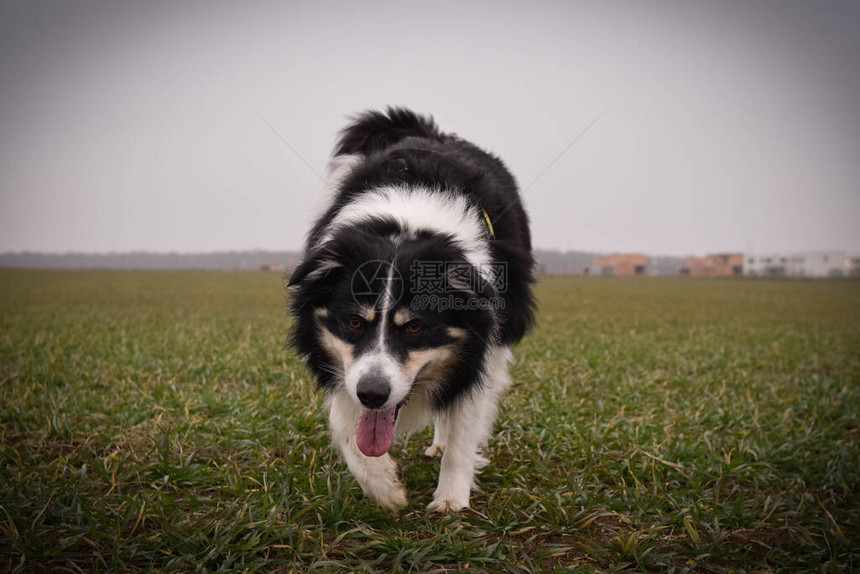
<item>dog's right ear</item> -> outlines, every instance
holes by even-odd
[[[307,252],[297,268],[293,272],[287,285],[287,289],[309,281],[313,281],[325,275],[329,272],[343,266],[333,248],[327,246],[322,246]]]
[[[312,270],[314,262],[312,259],[308,258],[302,261],[293,271],[287,284],[287,288],[294,287],[303,281]]]
[[[316,250],[308,253],[301,263],[294,270],[287,284],[287,288],[294,287],[308,280],[313,280],[322,276],[334,269],[341,267],[341,263],[335,259],[331,253],[328,253],[323,250]]]

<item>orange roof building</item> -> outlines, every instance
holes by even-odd
[[[743,254],[736,253],[730,254],[718,254],[708,255],[704,257],[691,257],[687,259],[686,265],[681,271],[681,273],[693,276],[736,276],[743,275],[743,271],[744,259]]]
[[[643,254],[614,254],[595,258],[595,266],[600,273],[607,276],[617,275],[621,276],[630,275],[646,275],[647,256]]]

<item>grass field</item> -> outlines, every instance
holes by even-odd
[[[1,271],[0,287],[0,571],[309,571],[611,571],[858,571],[860,563],[860,282],[739,280],[548,278],[539,284],[540,328],[515,350],[514,386],[504,403],[471,511],[444,517],[426,514],[439,464],[420,455],[431,436],[425,431],[393,451],[404,467],[411,506],[397,518],[368,502],[328,444],[322,398],[293,354],[283,348],[287,323],[281,277],[274,273]]]

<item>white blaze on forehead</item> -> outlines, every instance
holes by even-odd
[[[482,275],[489,272],[491,260],[487,239],[480,211],[469,204],[465,196],[453,191],[443,191],[422,186],[399,185],[382,187],[366,192],[342,208],[326,227],[321,243],[329,242],[339,229],[377,218],[392,219],[406,234],[426,231],[448,235],[464,253],[467,261],[478,269]]]
[[[395,269],[393,265],[389,264],[384,286],[384,291],[382,294],[381,307],[380,311],[382,314],[383,323],[396,302],[393,291],[394,287]]]

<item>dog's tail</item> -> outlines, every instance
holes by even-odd
[[[352,122],[340,132],[340,136],[335,147],[334,156],[357,154],[366,156],[390,146],[407,137],[416,136],[436,139],[443,136],[432,117],[420,115],[406,108],[388,107],[386,112],[374,111],[366,111],[352,118]]]

